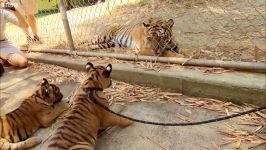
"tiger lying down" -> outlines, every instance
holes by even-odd
[[[33,133],[37,131],[41,127],[49,127],[62,112],[68,108],[66,103],[60,102],[62,100],[63,96],[60,90],[57,86],[53,84],[49,84],[47,80],[44,78],[40,88],[31,96],[23,101],[21,105],[15,110],[7,114],[0,117],[0,150],[17,150],[28,149],[37,145],[41,143],[41,139],[34,137],[30,137]],[[58,106],[54,104],[59,103]]]
[[[115,47],[129,48],[137,52],[137,54],[146,55],[169,56],[173,55],[179,52],[179,48],[177,43],[174,40],[172,36],[173,34],[172,29],[174,22],[172,19],[166,20],[152,18],[148,18],[142,22],[133,25],[119,26],[113,26],[102,32],[96,39],[89,42],[82,42],[78,45],[88,44],[89,49],[101,49]]]
[[[49,141],[48,150],[94,150],[96,143],[97,135],[99,130],[104,129],[108,127],[117,125],[125,127],[131,124],[132,122],[128,120],[118,117],[106,111],[94,103],[87,93],[92,92],[93,97],[100,101],[102,103],[108,106],[108,101],[106,97],[102,91],[107,88],[111,85],[111,80],[110,75],[112,70],[112,66],[110,63],[107,67],[99,66],[94,66],[89,61],[86,66],[87,76],[85,80],[82,84],[78,92],[73,101],[73,104],[69,112],[67,112],[63,120],[62,125],[58,128]]]

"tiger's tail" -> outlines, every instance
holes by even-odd
[[[32,137],[28,139],[27,140],[16,143],[11,143],[3,141],[0,140],[0,149],[3,150],[22,150],[31,148],[41,143],[42,141],[42,140],[36,137]]]

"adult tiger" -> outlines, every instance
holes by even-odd
[[[98,36],[96,40],[93,40],[89,42],[83,42],[79,44],[88,44],[90,49],[98,49],[109,48],[118,46],[119,47],[127,48],[135,50],[138,54],[145,55],[164,55],[164,53],[170,50],[178,53],[179,49],[177,44],[174,40],[172,36],[172,29],[174,22],[172,19],[166,20],[151,18],[149,18],[140,23],[132,25],[123,26],[117,25],[119,26],[113,26],[103,32]]]
[[[79,149],[94,150],[96,142],[97,136],[99,130],[104,129],[108,127],[117,125],[125,127],[131,124],[131,121],[118,117],[106,111],[94,103],[87,93],[92,92],[93,97],[100,101],[108,107],[108,101],[102,90],[108,88],[111,84],[111,80],[110,75],[112,70],[112,66],[110,63],[107,67],[99,66],[94,67],[92,63],[88,62],[86,66],[87,74],[86,78],[74,99],[72,107],[66,115],[63,120],[62,124],[55,132],[50,141],[48,146],[48,150],[75,150]]]
[[[37,145],[41,143],[41,139],[34,137],[30,137],[38,128],[42,127],[46,127],[50,126],[59,115],[67,108],[67,104],[63,103],[56,105],[55,104],[61,101],[63,97],[62,93],[60,91],[59,87],[53,84],[49,84],[46,78],[44,78],[39,89],[31,96],[24,100],[20,106],[15,110],[7,114],[0,116],[0,150],[17,150],[28,149]]]

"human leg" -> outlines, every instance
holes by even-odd
[[[35,16],[33,14],[29,14],[31,15],[28,15],[28,19],[29,25],[31,29],[34,36],[33,35],[33,40],[36,41],[40,41],[40,39],[38,35],[38,30]]]
[[[37,36],[38,33],[37,28],[36,19],[34,15],[35,14],[29,14],[28,17],[28,22],[34,36]]]
[[[30,44],[31,40],[32,42],[39,41],[40,41],[40,39],[38,35],[38,30],[35,16],[33,15],[35,14],[29,14],[28,17],[28,23],[30,27],[33,34],[33,38],[32,38],[29,36],[27,36],[27,39]]]
[[[7,62],[13,66],[15,67],[24,68],[28,66],[28,61],[26,57],[20,54],[16,53],[11,53],[13,54],[9,54],[7,58]]]
[[[17,17],[18,18],[20,23],[20,27],[24,33],[27,39],[28,44],[29,43],[32,43],[33,41],[33,40],[30,35],[29,29],[29,25],[28,25],[26,16],[26,12],[24,8],[24,5],[23,5],[21,0],[8,0],[10,1],[13,6],[14,4],[14,6],[16,10],[15,9],[14,13]]]
[[[0,56],[2,60],[3,58],[3,60],[8,62],[11,65],[15,67],[27,67],[28,65],[28,61],[26,57],[25,57],[21,51],[14,46],[8,41],[1,41],[0,44],[0,53],[1,51]]]
[[[39,41],[40,39],[38,35],[38,29],[36,21],[35,14],[39,13],[38,12],[37,4],[36,4],[35,0],[21,0],[21,3],[24,9],[25,13],[25,14],[28,18],[26,19],[28,19],[28,23],[34,36],[33,39],[35,41]]]

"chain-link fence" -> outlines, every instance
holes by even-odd
[[[145,20],[146,18],[153,17],[165,19],[174,19],[173,36],[178,39],[181,50],[187,50],[192,52],[190,56],[185,57],[213,59],[220,60],[230,60],[253,61],[256,59],[260,61],[265,61],[265,53],[266,49],[265,44],[266,34],[265,25],[266,20],[265,11],[266,2],[262,0],[172,0],[96,0],[64,0],[64,6],[67,11],[68,20],[76,50],[85,51],[89,51],[88,47],[79,45],[80,42],[89,41],[96,37],[107,28],[114,25],[121,24],[119,25],[131,24]],[[56,48],[69,49],[69,43],[67,39],[58,6],[58,0],[36,0],[39,8],[39,13],[36,15],[38,24],[39,34],[43,43],[39,45],[47,48]],[[10,39],[18,44],[26,43],[25,37],[21,31],[9,24],[7,33]],[[113,52],[113,50],[108,50],[104,49],[105,52]],[[124,49],[122,52],[126,52],[130,53],[130,51]]]

